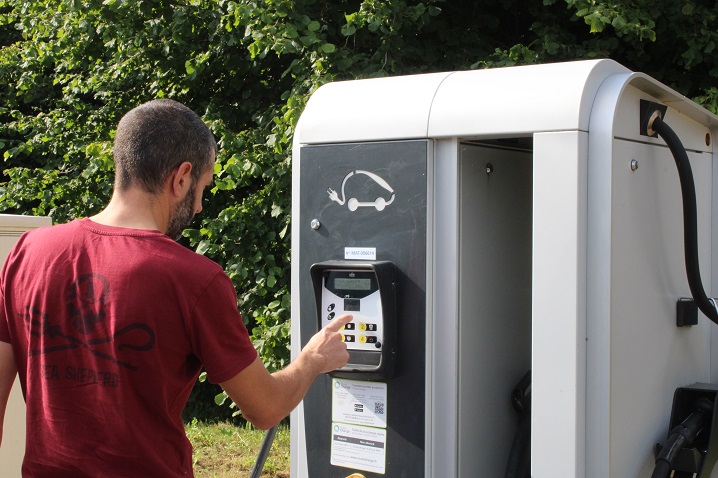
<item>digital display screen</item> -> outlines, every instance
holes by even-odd
[[[361,290],[366,291],[371,290],[371,279],[355,278],[335,278],[333,284],[335,289],[346,290]]]

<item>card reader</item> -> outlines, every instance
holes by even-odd
[[[347,313],[353,314],[353,320],[342,328],[342,336],[350,355],[350,359],[346,366],[331,373],[333,376],[358,379],[388,379],[393,375],[395,367],[396,343],[396,268],[392,262],[384,261],[357,262],[352,261],[329,261],[311,265],[310,270],[316,299],[319,329],[326,326],[335,318]]]

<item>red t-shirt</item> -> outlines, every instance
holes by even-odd
[[[158,231],[108,227],[84,219],[40,229],[24,234],[6,260],[1,277],[0,340],[12,344],[27,408],[27,437],[23,473],[24,477],[166,477],[193,476],[191,446],[184,432],[181,413],[203,365],[212,383],[227,381],[248,366],[257,356],[237,310],[236,295],[231,281],[217,263],[186,249]]]

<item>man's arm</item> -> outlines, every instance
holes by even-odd
[[[220,384],[242,412],[243,416],[258,428],[269,429],[289,414],[302,399],[318,374],[329,372],[345,365],[349,357],[345,344],[342,340],[339,330],[352,319],[352,315],[345,315],[336,319],[317,333],[307,344],[295,360],[283,370],[270,374],[259,358],[233,378]]]
[[[0,444],[2,443],[3,427],[5,413],[10,392],[14,382],[17,371],[16,364],[11,344],[0,341]]]

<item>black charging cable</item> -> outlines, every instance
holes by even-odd
[[[696,401],[693,412],[678,425],[671,430],[664,446],[659,453],[656,459],[654,471],[651,478],[668,478],[671,474],[680,451],[684,448],[691,448],[697,436],[707,423],[712,416],[713,403],[704,396]]]
[[[531,371],[529,370],[515,387],[512,391],[511,398],[512,406],[519,415],[517,431],[513,441],[506,468],[504,478],[530,478],[531,466]]]
[[[696,194],[692,171],[687,153],[679,138],[671,128],[665,123],[661,117],[660,111],[656,110],[648,123],[648,130],[657,133],[667,144],[673,156],[678,171],[681,187],[683,206],[684,232],[684,247],[686,271],[690,290],[696,304],[703,314],[718,325],[718,311],[713,300],[708,298],[703,285],[700,273],[698,251],[697,217]]]
[[[266,432],[263,440],[254,466],[250,474],[250,478],[259,478],[263,470],[264,466],[275,438],[279,424],[276,424]]]

